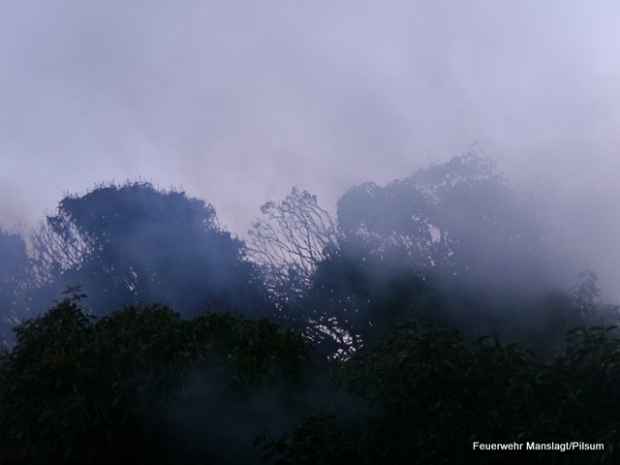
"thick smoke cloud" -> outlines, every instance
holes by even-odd
[[[369,179],[380,183],[407,175],[431,161],[443,161],[478,143],[521,188],[530,192],[533,203],[558,233],[559,241],[580,263],[600,270],[604,287],[612,293],[620,251],[615,242],[620,226],[614,207],[620,164],[617,129],[620,116],[616,19],[620,5],[610,1],[587,3],[574,1],[470,2],[421,1],[362,4],[354,1],[297,3],[271,1],[253,5],[246,2],[184,2],[180,4],[156,0],[147,2],[26,1],[4,5],[0,21],[0,97],[0,222],[11,227],[35,224],[68,191],[82,192],[97,182],[146,177],[165,187],[180,186],[214,204],[223,222],[242,235],[263,201],[282,197],[294,183],[316,192],[331,209],[346,187]]]

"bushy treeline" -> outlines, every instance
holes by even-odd
[[[37,318],[18,326],[16,345],[0,357],[0,460],[4,463],[269,463],[274,464],[483,463],[616,463],[620,438],[616,427],[620,413],[620,338],[611,327],[580,328],[569,333],[566,347],[551,360],[543,360],[519,345],[506,345],[492,338],[467,341],[458,331],[439,326],[412,322],[400,325],[370,349],[361,350],[346,361],[331,362],[318,355],[301,335],[264,320],[247,320],[227,314],[208,314],[187,320],[165,307],[129,307],[96,320],[83,311],[78,301],[67,299]],[[606,444],[603,452],[534,453],[530,452],[472,452],[472,442],[564,442],[573,440]]]
[[[566,350],[546,364],[518,345],[503,345],[491,339],[483,339],[467,344],[456,330],[421,328],[415,325],[407,325],[400,328],[373,351],[355,357],[341,366],[340,380],[349,392],[366,400],[373,409],[368,413],[350,418],[327,415],[315,415],[308,418],[295,430],[282,439],[270,442],[267,448],[277,464],[414,463],[614,463],[618,460],[617,450],[620,438],[617,428],[620,372],[620,340],[612,329],[600,327],[575,330],[569,334]],[[542,452],[473,452],[473,443],[549,442],[564,443],[569,440],[605,444],[605,450],[558,453]]]
[[[129,307],[97,319],[87,314],[76,299],[65,299],[44,314],[20,325],[16,330],[16,344],[0,358],[0,400],[1,460],[28,463],[115,463],[163,461],[190,456],[193,448],[203,449],[205,460],[217,457],[220,449],[232,448],[228,455],[235,455],[234,439],[247,446],[235,432],[219,435],[233,440],[232,444],[212,444],[212,450],[203,448],[200,442],[212,440],[195,431],[190,439],[198,443],[183,451],[184,438],[170,429],[182,422],[183,408],[201,410],[206,416],[201,427],[213,429],[229,424],[227,417],[236,409],[245,410],[249,421],[255,416],[269,425],[271,418],[257,406],[261,390],[267,387],[282,392],[282,405],[299,389],[312,363],[304,339],[265,320],[248,321],[229,314],[207,314],[186,321],[167,307]],[[199,395],[201,390],[208,394],[207,398]],[[223,405],[236,407],[227,410]]]
[[[575,273],[538,217],[486,159],[470,153],[383,186],[368,183],[353,187],[341,197],[335,218],[309,192],[293,189],[283,201],[265,203],[245,242],[222,228],[211,205],[176,191],[163,191],[147,183],[100,186],[82,196],[67,196],[27,240],[15,234],[0,233],[0,299],[6,345],[0,361],[0,463],[327,463],[462,463],[468,458],[477,462],[615,463],[619,341],[612,327],[617,321],[617,307],[603,303],[594,272]],[[606,452],[556,455],[471,453],[472,442],[527,441],[604,441]]]

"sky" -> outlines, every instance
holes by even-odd
[[[242,236],[264,201],[281,199],[294,184],[313,191],[330,209],[348,186],[367,180],[383,183],[476,147],[495,159],[514,184],[529,192],[562,235],[567,252],[575,249],[608,277],[608,285],[618,276],[620,220],[615,203],[619,193],[620,163],[618,124],[620,120],[620,3],[615,1],[529,0],[413,1],[203,1],[40,1],[0,2],[0,225],[27,229],[52,211],[63,194],[84,192],[98,183],[131,179],[150,180],[163,187],[181,188],[214,204],[223,223]]]

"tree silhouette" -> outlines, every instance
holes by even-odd
[[[250,239],[249,243],[251,257],[261,268],[267,286],[276,302],[281,306],[288,304],[291,299],[296,299],[309,287],[313,275],[320,263],[338,251],[339,245],[339,231],[329,212],[320,206],[316,196],[307,191],[294,187],[282,202],[268,202],[261,206],[262,219],[255,221],[249,233]]]
[[[0,229],[0,340],[5,341],[11,337],[10,328],[19,318],[24,316],[20,311],[22,305],[23,289],[28,272],[30,264],[24,239],[19,235],[6,232]]]
[[[527,309],[549,289],[558,284],[552,269],[559,268],[548,253],[550,247],[536,218],[497,171],[493,162],[475,153],[468,153],[440,164],[423,169],[404,179],[391,182],[384,187],[366,182],[347,191],[338,202],[338,223],[341,233],[341,250],[354,250],[349,262],[359,268],[373,262],[374,272],[384,277],[394,270],[433,282],[433,287],[441,289],[442,305],[435,305],[435,316],[449,319],[460,326],[476,327],[482,334],[496,331],[509,319],[518,326],[534,321]],[[366,314],[373,301],[356,308],[357,313]]]
[[[42,276],[56,288],[79,284],[89,297],[89,305],[98,312],[128,304],[151,303],[155,302],[171,305],[184,314],[191,314],[216,306],[251,313],[265,310],[266,298],[255,266],[246,259],[246,245],[219,226],[214,208],[200,200],[187,197],[183,192],[157,190],[149,183],[131,183],[121,186],[112,185],[99,187],[83,196],[68,196],[61,201],[56,214],[47,218],[47,223],[35,237],[35,255]]]
[[[453,158],[448,162],[417,171],[410,177],[394,181],[383,188],[369,182],[352,188],[340,199],[338,207],[338,222],[347,241],[359,241],[370,254],[384,255],[389,253],[410,258],[412,266],[425,272],[434,272],[472,282],[483,280],[485,284],[512,286],[519,279],[534,273],[541,264],[540,254],[544,238],[534,218],[525,208],[491,161],[474,152]],[[505,273],[498,272],[509,263],[511,267],[511,281],[501,279]]]

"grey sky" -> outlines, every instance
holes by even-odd
[[[52,209],[64,192],[82,192],[97,182],[140,178],[152,180],[165,187],[175,186],[213,202],[225,224],[242,234],[263,201],[282,197],[293,184],[311,189],[330,206],[348,185],[365,180],[384,181],[409,174],[415,168],[459,154],[476,142],[518,183],[532,189],[546,188],[548,210],[559,212],[557,223],[567,230],[570,218],[588,213],[573,236],[588,239],[588,255],[620,258],[614,235],[620,231],[615,205],[620,168],[618,124],[620,120],[620,3],[613,1],[530,0],[512,1],[289,1],[83,1],[24,0],[0,3],[0,217],[3,224],[32,224]],[[615,269],[615,261],[604,264],[598,267]]]

